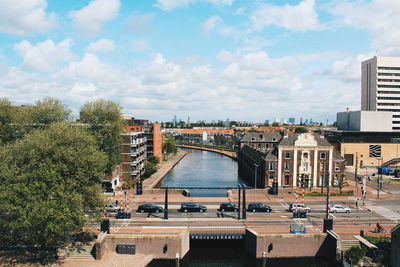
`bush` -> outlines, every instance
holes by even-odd
[[[348,192],[336,193],[330,193],[330,196],[352,196],[354,195],[353,191],[346,191]],[[310,192],[312,193],[306,193],[305,196],[326,196],[326,193],[314,192]]]
[[[366,251],[364,248],[357,246],[352,246],[346,253],[346,259],[352,263],[356,264],[366,255]]]

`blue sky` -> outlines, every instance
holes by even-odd
[[[67,1],[47,0],[0,0],[0,97],[5,97],[17,104],[28,104],[46,96],[57,97],[72,108],[76,115],[83,103],[101,98],[116,101],[123,107],[124,114],[156,121],[170,121],[175,114],[184,121],[189,116],[194,120],[230,120],[262,121],[292,117],[334,122],[337,112],[348,108],[355,110],[360,108],[360,62],[373,56],[400,56],[400,29],[398,25],[400,1],[386,0],[258,0],[254,1],[234,0],[74,0]]]

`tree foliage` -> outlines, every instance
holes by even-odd
[[[121,107],[116,103],[100,99],[93,102],[86,103],[81,109],[80,114],[80,122],[89,124],[89,130],[93,135],[96,138],[99,149],[107,155],[107,159],[106,173],[110,174],[116,166],[120,163],[121,157],[120,151],[121,149],[121,136],[123,129],[124,121],[122,117]]]
[[[15,130],[13,125],[14,117],[14,113],[12,109],[11,103],[5,98],[0,98],[0,145],[9,142],[13,140],[15,135]]]
[[[163,145],[163,152],[169,154],[178,152],[177,151],[176,144],[174,140],[171,136],[168,136],[165,140],[165,141]]]
[[[70,118],[71,110],[58,99],[50,97],[46,97],[36,101],[31,116],[32,122],[38,124],[43,124],[48,125],[52,123],[57,122],[68,121]]]
[[[81,127],[70,125],[66,123],[56,123],[43,130],[36,130],[13,143],[0,147],[0,232],[4,233],[0,237],[1,244],[36,246],[59,246],[68,242],[71,235],[80,231],[85,221],[85,214],[93,215],[99,211],[103,204],[100,184],[103,178],[106,160],[104,154],[98,151],[95,139]]]
[[[363,248],[358,246],[352,246],[346,253],[346,258],[353,264],[357,264],[366,254],[366,249]]]
[[[295,129],[295,133],[307,133],[308,132],[306,128],[304,127],[296,127]]]

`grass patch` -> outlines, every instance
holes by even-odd
[[[336,193],[330,193],[330,196],[353,196],[354,194],[354,192],[352,191],[346,191],[348,192]],[[328,195],[326,193],[314,192],[309,192],[311,193],[306,193],[305,196],[324,196]]]
[[[363,237],[371,243],[375,245],[379,245],[377,244],[385,242],[390,242],[392,238],[383,236],[378,237],[370,236],[365,236]]]

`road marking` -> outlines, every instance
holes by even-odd
[[[280,203],[286,210],[288,208],[288,204],[284,203]]]
[[[329,213],[329,216],[331,216],[336,219],[336,216],[331,213]]]

